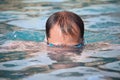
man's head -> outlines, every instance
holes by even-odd
[[[82,20],[79,16],[74,13],[66,11],[60,11],[62,12],[57,12],[50,16],[47,21],[46,24],[46,30],[47,42],[50,43],[54,44],[55,45],[67,45],[69,46],[78,44],[82,42],[84,38],[84,24]]]

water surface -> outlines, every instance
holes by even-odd
[[[100,42],[108,42],[112,44],[120,44],[120,1],[118,0],[1,0],[0,3],[0,45],[6,44],[6,42],[19,40],[20,41],[30,41],[41,42],[44,40],[45,34],[45,23],[49,16],[55,12],[65,10],[71,11],[81,16],[85,24],[85,42],[87,43]],[[58,51],[60,50],[52,51],[50,52],[46,50],[44,51],[27,51],[29,52],[23,51],[8,51],[4,52],[0,51],[0,80],[40,80],[38,79],[47,80],[119,80],[120,78],[120,48],[116,46],[117,47],[113,46],[114,48],[115,49],[102,50],[96,53],[94,50],[89,50],[91,51],[83,54],[83,55],[78,51]]]

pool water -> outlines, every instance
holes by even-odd
[[[45,23],[48,17],[55,12],[64,10],[71,11],[81,16],[85,24],[85,40],[86,44],[97,42],[108,42],[111,44],[115,44],[119,45],[120,43],[120,0],[1,0],[0,3],[0,45],[2,45],[10,41],[26,41],[43,42],[45,37]],[[50,52],[46,51],[35,51],[31,52],[19,51],[8,51],[4,52],[0,51],[0,80],[120,80],[120,48],[115,47],[115,49],[107,50],[103,50],[97,53],[94,54],[91,52],[83,54],[88,56],[86,57],[80,57],[82,56],[77,54],[81,52],[73,51],[69,52],[63,51]]]

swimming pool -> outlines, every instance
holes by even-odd
[[[83,20],[85,23],[85,40],[87,43],[100,42],[102,41],[111,43],[112,44],[120,44],[120,4],[119,6],[120,2],[119,0],[86,0],[30,0],[2,0],[4,1],[0,1],[0,8],[1,6],[0,13],[0,43],[1,45],[8,41],[14,40],[27,41],[43,42],[45,35],[45,23],[48,17],[53,13],[57,11],[65,10],[72,11],[81,16]],[[60,55],[52,54],[48,53],[47,51],[35,52],[13,51],[9,52],[1,52],[0,50],[0,80],[54,80],[119,80],[120,78],[120,49],[115,49],[117,50],[106,50],[101,51],[97,54],[88,55],[88,57],[83,59],[79,59],[79,56],[68,55],[58,54]]]

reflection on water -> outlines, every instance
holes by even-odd
[[[84,53],[80,53],[79,50],[73,49],[71,51],[67,51],[69,50],[58,48],[57,51],[54,48],[46,51],[36,52],[37,51],[18,52],[12,51],[14,52],[1,52],[0,55],[0,74],[1,78],[8,79],[14,80],[12,79],[30,80],[34,80],[32,79],[39,80],[42,76],[43,78],[43,80],[47,80],[50,78],[53,80],[59,79],[72,80],[80,80],[78,79],[85,80],[95,80],[93,79],[102,80],[119,80],[120,76],[119,72],[120,66],[120,57],[119,53],[120,51],[119,47],[117,50],[117,48],[113,50],[110,49],[101,51],[97,53],[94,53],[93,50],[88,50],[88,52]],[[61,50],[58,50],[59,49]],[[116,54],[113,54],[114,53]]]
[[[86,42],[90,43],[93,42],[105,41],[107,42],[119,44],[120,42],[120,8],[120,0],[0,0],[0,44],[6,44],[4,43],[10,40],[35,41],[43,41],[45,36],[45,23],[48,17],[52,14],[57,11],[66,10],[74,12],[81,16],[85,23],[85,38]],[[42,78],[42,80],[97,80],[119,80],[120,78],[120,46],[113,46],[114,49],[106,49],[108,50],[103,49],[98,52],[95,52],[96,46],[94,49],[91,45],[87,52],[83,50],[83,53],[81,53],[81,50],[74,49],[64,50],[55,49],[41,50],[43,51],[38,50],[34,50],[35,48],[30,51],[16,51],[12,50],[4,51],[0,50],[0,80],[38,80]]]

